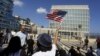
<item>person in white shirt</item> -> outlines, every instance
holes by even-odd
[[[36,38],[38,38],[37,41],[37,45],[38,49],[37,47],[37,52],[32,55],[33,56],[55,56],[56,54],[57,46],[56,48],[57,40],[57,33],[55,36],[53,43],[52,42],[51,36],[47,35],[49,34],[44,33],[42,34],[41,34]]]
[[[23,47],[26,43],[26,38],[25,29],[23,25],[20,29],[21,30],[17,32],[16,35],[17,36],[19,36],[21,41],[21,46]]]

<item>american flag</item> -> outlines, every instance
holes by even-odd
[[[58,10],[52,10],[48,15],[47,13],[47,18],[51,20],[57,21],[58,22],[62,22],[63,21],[63,17],[66,15],[66,11]]]

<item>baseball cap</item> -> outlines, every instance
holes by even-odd
[[[37,37],[38,39],[37,40],[42,46],[46,47],[50,47],[52,45],[52,41],[51,36],[45,33],[42,34],[41,34]]]

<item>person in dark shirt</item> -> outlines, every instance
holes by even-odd
[[[0,52],[0,56],[26,56],[26,55],[25,51],[24,53],[22,47],[21,46],[21,42],[19,37],[17,36],[13,37],[12,37],[8,45],[5,49]]]
[[[87,51],[86,56],[94,56],[93,52],[95,51],[93,49],[91,45]]]
[[[34,42],[33,38],[32,40],[33,36],[30,36],[30,38],[27,43],[28,45],[28,50],[27,55],[32,55],[33,53],[33,48]]]
[[[0,33],[0,47],[2,47],[3,43],[3,33]]]
[[[97,56],[100,56],[100,37],[98,36],[96,40],[97,44],[97,51],[96,52]]]
[[[59,51],[60,56],[67,56],[67,54],[65,50],[62,49],[60,50]]]
[[[89,40],[87,36],[86,39],[85,38],[84,42],[83,49],[85,46],[87,51]]]
[[[80,47],[77,47],[77,56],[83,56],[80,50]]]
[[[72,45],[69,51],[69,52],[71,55],[72,56],[77,56],[77,53],[73,46]]]

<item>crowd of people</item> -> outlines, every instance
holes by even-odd
[[[27,35],[25,31],[24,27],[21,27],[20,31],[17,32],[12,34],[8,29],[4,32],[1,32],[0,35],[0,47],[1,45],[1,48],[4,43],[9,45],[5,48],[1,50],[0,51],[0,56],[83,56],[80,50],[82,48],[78,47],[75,49],[74,46],[71,46],[70,50],[68,51],[68,55],[65,50],[61,49],[58,48],[58,42],[59,40],[57,34],[58,36],[58,32],[56,30],[56,33],[54,35],[54,39],[52,39],[50,35],[45,33],[41,34],[38,35],[36,43],[33,39],[33,36],[29,36],[30,39],[27,39],[28,36]],[[92,46],[88,47],[90,48],[88,49],[87,50],[88,46],[89,41],[87,37],[86,38],[84,41],[85,42],[83,46],[83,49],[85,46],[87,51],[86,56],[94,56],[93,52],[95,51],[93,50]],[[97,43],[97,56],[100,56],[100,45],[99,45],[100,43]],[[99,42],[98,39],[97,41]]]
[[[8,46],[1,51],[0,52],[0,56],[55,56],[56,54],[57,46],[56,48],[57,40],[57,36],[55,36],[53,43],[52,40],[51,36],[49,36],[49,35],[45,33],[41,34],[37,37],[37,42],[36,44],[32,38],[34,36],[30,36],[30,39],[27,39],[27,34],[25,34],[25,30],[24,27],[21,27],[20,31],[16,32],[15,35],[11,34],[10,35],[8,33],[8,29],[6,33],[8,34],[4,34],[7,35],[5,37],[4,35],[3,33],[0,33],[0,40],[1,48],[3,44],[8,44]],[[8,39],[8,35],[9,35],[10,39],[10,42]],[[36,45],[36,47],[33,46]],[[6,37],[6,39],[4,38]]]
[[[67,55],[72,56],[84,56],[81,51],[80,47],[77,47],[77,49],[73,48],[75,47],[73,46],[72,45],[69,51],[69,54]],[[85,52],[85,56],[95,56],[94,52],[93,54],[94,51],[92,47],[90,46],[86,53]]]

